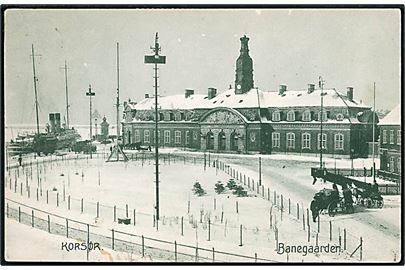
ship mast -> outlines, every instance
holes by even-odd
[[[34,50],[34,46],[32,43],[32,55],[33,73],[34,86],[35,100],[36,118],[37,135],[38,133],[39,135],[39,121],[38,106],[37,89],[36,83],[37,81],[35,69],[35,57]]]
[[[67,70],[68,70],[66,61],[65,59],[65,64],[63,70],[64,68],[65,74],[65,83],[66,99],[66,128],[69,129],[69,106],[68,89],[68,77]]]

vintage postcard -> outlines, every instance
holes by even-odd
[[[402,228],[402,132],[401,117],[403,81],[401,55],[403,6],[358,7],[350,6],[325,7],[253,7],[167,8],[135,7],[3,6],[4,51],[3,82],[4,112],[3,139],[2,215],[4,239],[3,264],[27,262],[56,263],[118,262],[155,264],[168,263],[218,264],[361,263],[403,264]]]

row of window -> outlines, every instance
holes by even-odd
[[[386,139],[388,138],[387,133],[388,135],[388,130],[383,130],[382,143],[385,144],[389,143],[390,144],[395,144],[400,145],[401,143],[401,130],[397,130],[397,136],[396,141],[395,143],[394,133],[395,135],[395,130],[389,130],[389,141]]]
[[[344,148],[344,135],[339,133],[334,135],[334,146],[335,150],[343,150]],[[301,145],[302,149],[311,149],[311,134],[309,133],[303,133],[301,137]],[[295,145],[296,139],[295,133],[286,133],[287,150],[288,149],[295,149]],[[317,145],[318,151],[320,148],[322,143],[322,149],[327,149],[327,134],[322,134],[322,138],[321,140],[321,135],[319,132],[318,136]],[[275,148],[280,148],[280,133],[272,133],[272,147]]]
[[[143,135],[143,142],[146,143],[151,143],[151,132],[148,130],[144,130]],[[175,144],[181,144],[182,132],[180,131],[174,131],[174,140]],[[164,133],[164,143],[169,145],[171,136],[171,131],[169,130],[165,130]],[[141,141],[140,134],[140,130],[135,130],[134,133],[134,138],[135,142],[139,142]],[[185,131],[185,144],[189,144],[190,131],[186,130],[188,131]],[[160,131],[158,131],[158,143],[160,143]],[[197,134],[198,133],[194,132],[194,140],[198,139],[197,138]]]
[[[296,121],[296,112],[293,110],[291,110],[287,112],[287,121]],[[304,121],[310,121],[312,120],[311,113],[309,110],[303,112],[301,120]],[[278,111],[274,111],[272,114],[272,121],[277,122],[281,120],[281,113]],[[322,117],[322,121],[327,121],[327,112],[325,111],[323,111],[322,115],[321,112],[318,112],[318,121],[321,121],[321,117]],[[336,115],[336,120],[341,121],[344,119],[344,115],[340,113]]]

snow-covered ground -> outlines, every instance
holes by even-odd
[[[225,182],[231,177],[224,172],[207,166],[205,171],[201,161],[202,153],[182,152],[171,149],[162,149],[162,153],[176,153],[187,157],[186,164],[181,157],[175,161],[161,160],[160,189],[160,203],[161,219],[158,232],[153,226],[154,200],[155,185],[153,160],[139,160],[126,163],[106,163],[103,159],[87,160],[76,160],[39,164],[38,177],[35,162],[32,168],[32,176],[30,166],[26,167],[25,174],[12,172],[6,179],[8,185],[11,177],[12,187],[6,186],[6,197],[49,212],[95,225],[99,234],[109,234],[109,228],[173,242],[195,246],[251,256],[257,253],[258,257],[278,261],[356,261],[359,257],[359,251],[350,259],[348,252],[353,251],[359,243],[359,236],[363,237],[363,261],[388,261],[399,260],[400,242],[400,205],[399,196],[386,196],[384,209],[366,209],[356,206],[356,213],[351,215],[337,215],[334,219],[322,214],[318,238],[319,244],[338,243],[338,235],[343,236],[343,228],[347,231],[347,251],[340,254],[309,254],[305,257],[300,254],[280,255],[276,253],[275,226],[277,226],[279,242],[297,245],[308,245],[307,225],[302,226],[302,216],[316,191],[330,185],[322,183],[311,184],[310,167],[317,165],[317,157],[309,158],[290,155],[276,155],[262,156],[262,180],[265,187],[264,197],[251,189],[247,198],[239,198],[229,192],[218,196],[214,191],[214,185],[218,180]],[[210,154],[211,162],[217,158],[241,172],[256,182],[258,178],[257,156],[235,155],[216,155]],[[117,208],[117,218],[126,217],[126,203],[128,207],[128,216],[133,224],[133,213],[136,208],[136,224],[131,226],[113,223],[114,204]],[[207,192],[206,196],[198,197],[192,194],[191,189],[194,181],[199,181]],[[316,244],[317,225],[311,222],[310,244]],[[27,182],[31,189],[29,199],[25,191],[20,195],[20,182],[25,187]],[[338,166],[350,167],[350,160],[337,160]],[[284,195],[284,212],[282,218],[280,211],[280,194]],[[333,221],[332,242],[329,238],[329,221]],[[216,255],[218,260],[228,261],[238,259]],[[336,160],[325,158],[326,166],[333,166]],[[296,206],[298,202],[300,210],[300,221],[296,217]],[[67,210],[67,197],[71,196],[71,210]],[[38,186],[39,194],[42,186],[42,195],[36,201],[36,190]],[[84,214],[80,209],[80,198],[84,199]],[[243,245],[240,246],[240,225],[242,225]],[[288,215],[287,203],[290,198],[291,215]],[[99,212],[100,218],[96,219],[97,202],[99,202]],[[182,216],[184,220],[183,235],[181,235],[181,220]],[[210,238],[208,242],[208,220],[210,220]],[[48,190],[50,202],[46,203],[46,190]],[[17,178],[17,193],[14,192],[14,182]],[[267,187],[270,188],[270,202],[267,198]],[[273,203],[275,190],[278,208]],[[59,199],[59,206],[56,208],[56,195]],[[14,204],[10,202],[10,207],[19,207]],[[193,163],[197,156],[197,164]]]

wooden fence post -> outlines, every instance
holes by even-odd
[[[257,253],[255,253],[255,263],[257,263]]]
[[[115,223],[116,221],[116,205],[114,205],[113,210],[113,217]]]
[[[175,262],[177,262],[177,243],[178,242],[174,241],[174,247],[175,245],[174,252],[175,258]]]
[[[70,194],[68,197],[68,210],[70,210]]]
[[[32,227],[34,227],[34,210],[32,210],[32,219],[31,222],[32,220],[31,224],[32,222]]]
[[[238,210],[238,201],[236,201],[236,213],[240,212]]]
[[[81,200],[81,212],[82,214],[84,210],[83,203],[84,205],[83,197]]]
[[[308,225],[307,239],[308,242],[310,242],[310,225]]]
[[[332,222],[330,219],[329,224],[329,229],[330,241],[332,241]]]
[[[69,238],[69,234],[68,231],[69,227],[68,220],[66,217],[66,238]]]
[[[288,202],[288,214],[291,214],[291,201],[289,197]]]
[[[270,200],[270,190],[271,189],[267,188],[267,198],[269,202]]]
[[[114,250],[114,229],[112,229],[112,250]]]
[[[46,190],[46,202],[48,205],[49,201],[49,197],[48,190]]]
[[[343,234],[343,250],[346,250],[346,239],[347,241],[346,236],[346,230],[344,227]]]
[[[59,194],[57,191],[56,205],[58,208],[59,206]]]
[[[213,246],[212,251],[212,261],[215,262],[215,250]]]
[[[302,225],[303,223],[303,229],[305,232],[305,213],[303,213],[302,216],[302,223],[303,221]],[[309,227],[309,224],[308,225]]]
[[[363,251],[362,253],[363,247],[363,240],[361,236],[360,239],[360,261],[362,261],[363,257]]]
[[[211,224],[210,219],[208,219],[208,241],[210,241],[210,228]]]
[[[7,202],[6,207],[6,214],[8,218],[9,216],[9,205]]]
[[[128,219],[129,215],[128,208],[128,204],[126,204],[126,216]]]
[[[134,209],[133,212],[133,223],[135,227],[136,224],[136,209]]]
[[[296,206],[297,212],[297,220],[301,219],[300,218],[299,213],[299,205],[297,202]]]
[[[214,198],[214,210],[216,210],[216,198]]]
[[[96,209],[96,217],[99,218],[99,202],[97,202]]]
[[[318,228],[318,233],[320,233],[320,215],[318,215],[318,222],[317,223],[318,227],[317,230]]]
[[[243,229],[241,224],[240,227],[240,242],[239,246],[243,246],[243,242],[242,240],[243,234],[242,236],[242,231]]]
[[[181,218],[181,236],[185,235],[184,234],[184,232],[183,223],[184,225],[183,220],[183,215]]]
[[[50,223],[50,215],[47,215],[48,230],[48,234],[49,233],[51,232]]]

